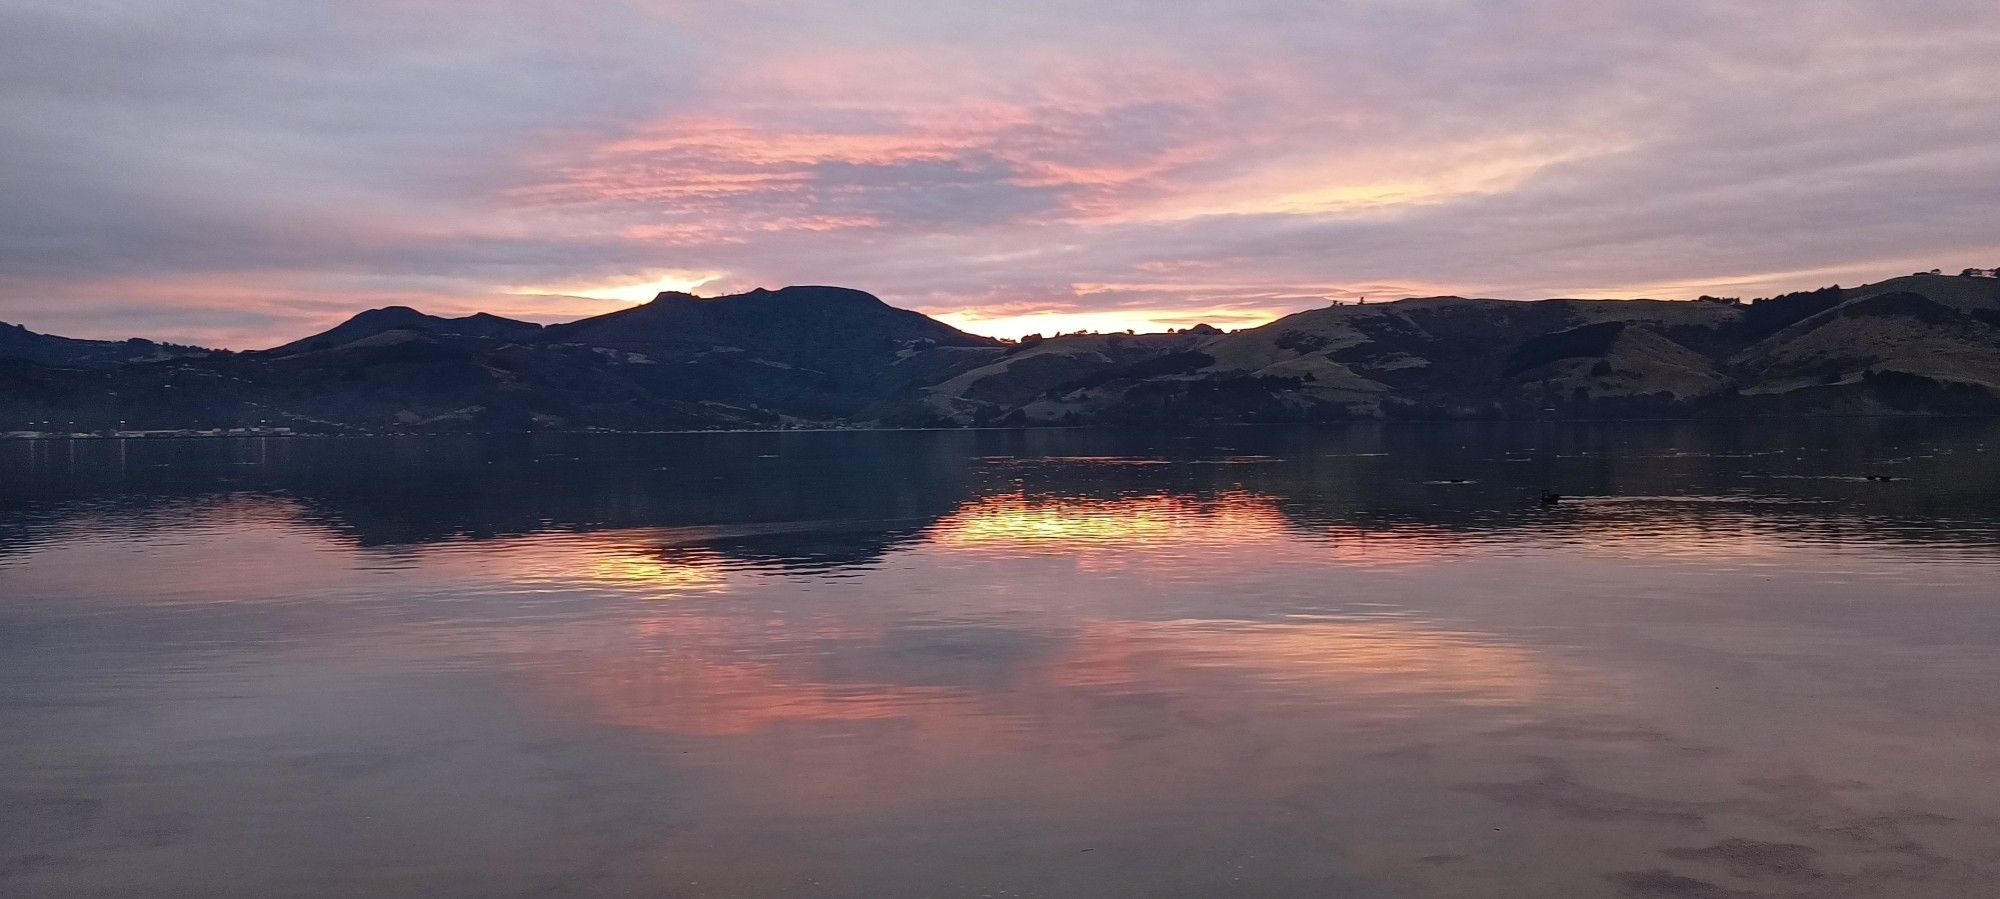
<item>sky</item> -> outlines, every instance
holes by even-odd
[[[8,0],[0,5],[0,320],[76,337],[151,337],[240,349],[275,345],[384,304],[555,321],[611,311],[669,288],[711,295],[792,284],[850,285],[982,334],[1252,325],[1333,299],[1448,294],[1509,297],[1755,296],[1931,269],[2000,266],[2000,5],[1988,0],[1460,0],[945,2],[716,0]]]

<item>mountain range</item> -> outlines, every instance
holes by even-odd
[[[1381,419],[1728,417],[1784,415],[2000,413],[2000,278],[1919,274],[1855,288],[1833,287],[1757,300],[1514,300],[1438,297],[1322,307],[1229,334],[1206,326],[1155,334],[1074,334],[1007,342],[966,333],[856,289],[792,287],[711,298],[665,292],[647,304],[547,327],[485,313],[448,319],[401,307],[368,310],[327,331],[266,350],[233,352],[146,341],[76,340],[0,325],[0,430],[198,429],[263,426],[332,433],[1246,422]]]

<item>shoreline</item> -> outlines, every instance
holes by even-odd
[[[0,432],[0,441],[82,441],[196,439],[351,439],[561,436],[646,436],[728,434],[979,432],[1069,430],[1250,428],[1296,426],[1510,424],[1514,425],[1647,424],[1678,423],[1744,424],[1838,420],[1934,420],[1945,421],[2000,420],[1997,414],[1885,413],[1851,413],[1741,417],[1575,418],[1344,419],[1312,421],[1108,423],[908,427],[836,427],[611,430],[597,429],[403,432],[389,431],[339,432],[301,432],[290,429],[155,429],[108,432]]]

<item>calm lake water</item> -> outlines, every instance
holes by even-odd
[[[1149,432],[1031,431],[322,440],[0,442],[0,896],[1325,896],[1950,897],[1992,895],[2000,876],[2000,423],[1855,421],[1784,425],[1374,426]]]

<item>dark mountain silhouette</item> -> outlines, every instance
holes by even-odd
[[[1830,288],[1755,301],[1417,299],[1313,309],[1233,334],[1204,327],[1166,334],[1069,335],[1013,344],[972,335],[852,289],[796,287],[706,299],[670,292],[644,305],[547,328],[484,314],[446,319],[399,306],[367,311],[328,331],[269,350],[235,354],[139,341],[80,341],[0,327],[0,430],[277,426],[324,432],[686,429],[1090,423],[1097,422],[1217,423],[1382,418],[1670,417],[1860,414],[2000,414],[2000,279],[1917,275],[1858,288]]]
[[[46,365],[92,367],[101,367],[202,356],[213,352],[204,348],[163,343],[137,338],[119,341],[75,339],[37,333],[22,326],[0,323],[0,360],[17,360]]]
[[[401,332],[438,336],[517,340],[527,339],[543,329],[541,325],[483,313],[454,318],[431,316],[403,305],[364,311],[335,327],[324,332],[265,351],[272,355],[289,355],[337,348],[359,341]]]
[[[839,287],[796,286],[707,299],[676,292],[663,293],[647,304],[548,328],[550,340],[644,352],[697,353],[728,345],[762,355],[830,364],[858,351],[897,351],[917,346],[993,347],[1000,342],[966,333],[912,311],[894,308],[867,292]]]
[[[784,415],[820,419],[872,417],[882,403],[927,385],[968,358],[960,350],[998,351],[1000,341],[968,334],[915,312],[894,308],[869,293],[837,287],[804,286],[707,299],[669,292],[644,305],[549,328],[544,337],[551,344],[591,348],[658,395],[678,400],[782,411]]]

